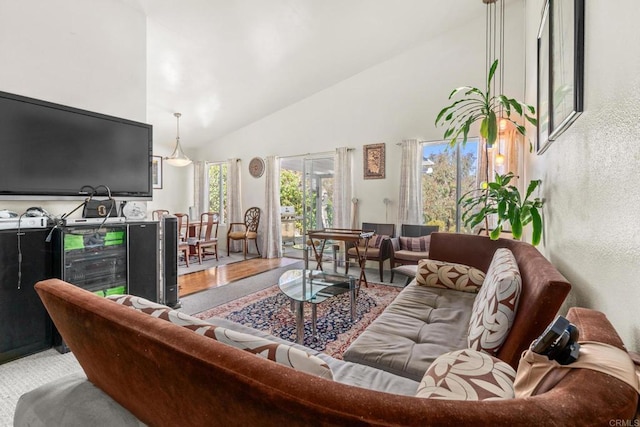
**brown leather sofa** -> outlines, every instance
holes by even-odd
[[[131,418],[112,420],[120,425],[135,425],[139,420],[149,425],[165,426],[246,426],[319,425],[352,426],[425,426],[464,425],[497,426],[566,426],[609,425],[616,420],[631,420],[635,414],[638,396],[632,387],[608,375],[585,369],[574,369],[549,391],[537,396],[496,401],[445,401],[390,394],[347,385],[294,370],[202,336],[190,330],[117,304],[55,279],[38,283],[37,289],[58,328],[81,364],[90,382],[103,391],[105,406],[126,408]],[[602,313],[584,309],[571,309],[567,317],[579,328],[583,340],[604,342],[620,348],[625,348],[614,329]],[[41,412],[27,401],[19,402],[14,421],[15,426],[44,424],[31,419],[26,415],[46,417],[58,412],[62,417],[43,425],[51,425],[62,420],[72,420],[71,413],[92,402],[77,393],[70,395],[78,401],[49,407]]]

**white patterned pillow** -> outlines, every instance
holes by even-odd
[[[321,359],[304,351],[285,344],[276,343],[267,339],[235,331],[221,327],[217,327],[207,322],[172,309],[163,305],[152,302],[140,297],[128,295],[114,295],[106,297],[118,303],[189,329],[199,334],[268,359],[292,368],[328,379],[333,379],[330,367]]]
[[[515,370],[509,365],[501,360],[481,352],[470,349],[463,349],[441,355],[432,363],[421,381],[416,394],[416,397],[447,400],[494,400],[514,398],[515,396],[513,385],[516,374]]]
[[[514,320],[521,291],[521,278],[515,258],[509,249],[499,248],[495,253],[486,275],[484,282],[474,302],[468,330],[468,347],[477,350],[484,351],[491,355],[496,355],[507,336]]]
[[[425,286],[441,288],[448,288],[466,292],[477,293],[481,287],[485,278],[485,273],[476,268],[464,265],[428,259],[419,260],[416,276],[416,280],[417,284]]]

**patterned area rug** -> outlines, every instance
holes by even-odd
[[[325,353],[339,359],[348,346],[386,307],[397,295],[401,288],[380,284],[369,283],[369,287],[361,288],[357,298],[355,322],[351,322],[349,314],[349,294],[345,293],[325,301],[317,305],[317,335],[312,337],[311,304],[305,304],[305,332],[304,345],[308,347]],[[264,290],[246,296],[226,304],[194,315],[202,320],[212,317],[222,317],[264,331],[288,341],[295,342],[296,337],[295,314],[291,310],[290,299],[280,292],[278,286],[274,285]]]

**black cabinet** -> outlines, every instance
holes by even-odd
[[[159,291],[158,222],[153,222],[106,224],[100,226],[74,226],[43,229],[5,230],[0,231],[0,364],[53,346],[61,352],[68,350],[54,326],[34,288],[36,282],[53,277],[59,278],[101,296],[130,293],[156,302],[160,300]],[[51,243],[45,242],[50,233],[52,238]]]
[[[49,229],[27,229],[19,231],[15,230],[0,230],[0,364],[17,358],[49,348],[52,342],[52,323],[43,305],[34,288],[36,282],[51,277],[51,253],[45,240],[49,232]]]

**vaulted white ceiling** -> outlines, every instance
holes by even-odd
[[[455,27],[463,28],[466,21],[484,16],[486,6],[479,0],[199,0],[122,0],[144,12],[147,17],[147,120],[154,125],[156,141],[170,145],[176,129],[174,112],[183,113],[180,122],[181,141],[186,148],[206,144],[399,54]]]

